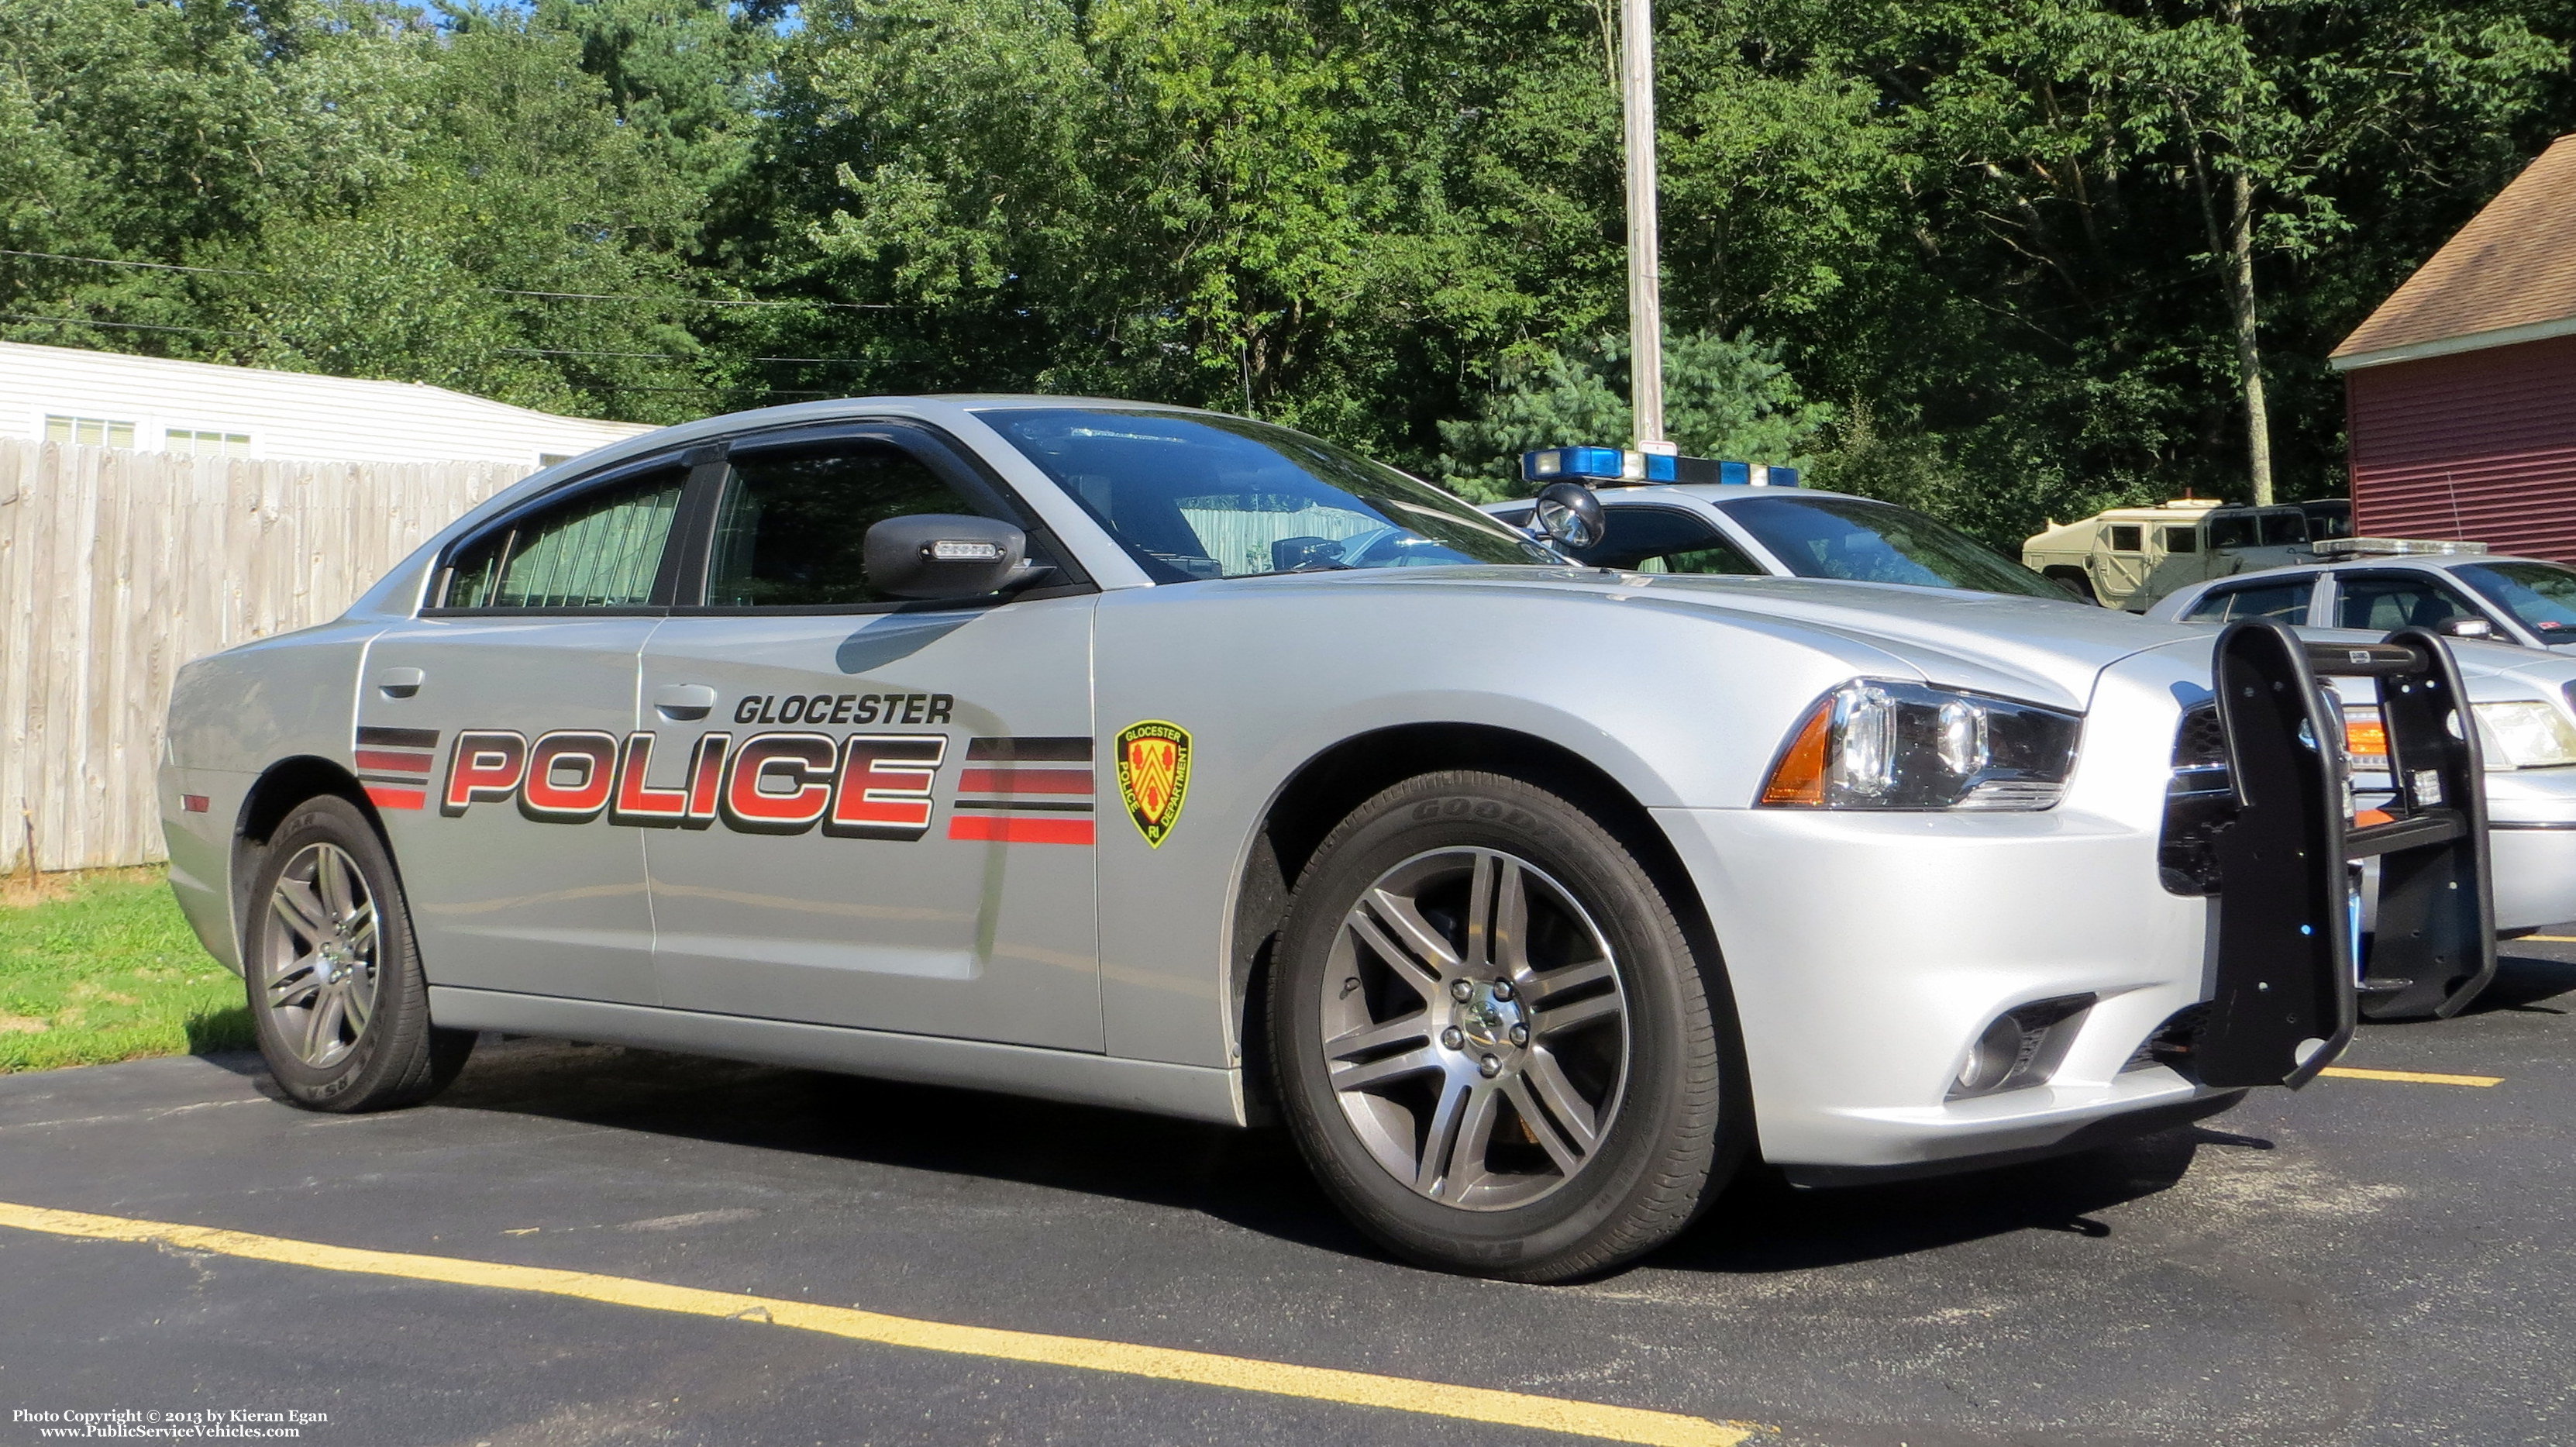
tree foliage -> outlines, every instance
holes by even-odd
[[[0,293],[0,336],[435,382],[558,410],[661,421],[727,407],[876,391],[1038,388],[1193,402],[1295,423],[1474,489],[1501,489],[1521,447],[1625,435],[1624,238],[1608,0],[717,0],[115,0],[12,0],[0,9],[0,248]],[[2265,383],[2274,468],[2291,497],[2340,488],[2341,396],[2322,356],[2552,136],[2576,127],[2573,0],[1665,0],[1658,8],[1671,430],[1692,449],[1811,460],[1818,480],[1915,502],[2004,544],[2054,515],[2181,491],[2244,495],[2248,362]]]

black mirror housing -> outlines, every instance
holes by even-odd
[[[1022,528],[981,516],[925,514],[886,519],[871,526],[863,539],[863,569],[868,586],[876,592],[904,599],[963,599],[991,593],[1025,576],[1026,538]]]

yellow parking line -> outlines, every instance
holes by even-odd
[[[65,1211],[0,1202],[0,1225],[64,1236],[143,1243],[325,1270],[536,1293],[672,1313],[784,1326],[862,1341],[938,1352],[1075,1368],[1541,1430],[1660,1447],[1734,1447],[1764,1428],[1679,1414],[1114,1341],[968,1326],[795,1301],[675,1286],[631,1278],[457,1258],[364,1250],[180,1224]]]
[[[2503,1077],[2382,1070],[2344,1067],[2326,1067],[2319,1074],[2331,1077],[2409,1083],[2475,1087],[2492,1087],[2502,1083]]]
[[[2534,934],[2515,936],[2511,942],[2530,941],[2536,942],[2576,943],[2576,936],[2565,936]]]

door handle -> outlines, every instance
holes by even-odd
[[[409,698],[418,693],[424,681],[423,671],[415,667],[396,667],[380,670],[375,681],[379,690],[389,698]]]
[[[674,720],[693,720],[705,717],[715,705],[716,693],[710,686],[691,684],[671,684],[658,687],[653,694],[654,707],[664,716]]]

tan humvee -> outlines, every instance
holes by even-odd
[[[2051,526],[2024,542],[2023,564],[2105,606],[2139,613],[2180,587],[2228,575],[2311,560],[2311,513],[2294,504],[2257,508],[2189,498],[2152,506],[2111,509],[2086,519]]]

